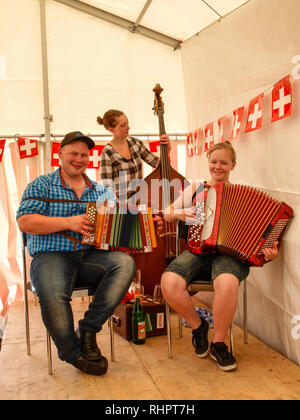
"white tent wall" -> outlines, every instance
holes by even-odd
[[[287,229],[283,239],[279,258],[261,268],[251,268],[248,286],[248,322],[250,332],[295,362],[300,363],[299,327],[300,311],[300,271],[298,262],[300,247],[300,218],[299,166],[300,146],[299,140],[300,124],[300,80],[292,80],[293,90],[293,112],[291,117],[271,124],[271,89],[274,84],[293,72],[292,58],[300,53],[300,2],[296,0],[253,0],[233,14],[183,44],[182,51],[183,69],[188,119],[188,130],[192,131],[214,121],[215,142],[218,138],[217,119],[225,115],[229,116],[225,128],[225,140],[230,138],[232,126],[232,111],[247,104],[260,93],[265,92],[262,129],[247,134],[243,133],[244,123],[238,139],[233,142],[237,153],[237,165],[232,174],[232,182],[250,185],[263,189],[272,196],[286,202],[294,208],[295,216]],[[203,155],[187,158],[186,177],[193,179],[208,179],[207,158]],[[236,322],[242,323],[242,293]]]
[[[186,115],[180,52],[160,43],[133,33],[106,22],[52,1],[47,1],[47,25],[51,111],[54,117],[51,131],[64,132],[77,126],[89,132],[106,132],[96,122],[96,115],[102,115],[109,108],[121,109],[128,115],[132,132],[147,133],[154,133],[158,131],[157,121],[152,112],[154,94],[152,90],[157,82],[165,89],[163,95],[166,108],[165,121],[168,132],[186,132]]]
[[[166,128],[168,132],[186,132],[186,115],[180,52],[160,43],[133,33],[106,22],[50,0],[46,4],[47,44],[48,51],[50,112],[53,116],[51,133],[64,133],[77,128],[90,133],[107,134],[96,122],[96,116],[113,107],[126,111],[130,121],[132,132],[153,133],[158,132],[158,126],[152,110],[154,94],[152,90],[157,82],[164,88],[163,96],[166,111],[165,116]],[[6,75],[0,79],[2,95],[0,101],[1,123],[1,133],[32,132],[38,134],[44,132],[42,71],[39,0],[20,0],[13,2],[0,0],[1,25],[0,30],[0,56],[5,58]]]
[[[165,105],[165,125],[168,133],[186,133],[186,112],[180,51],[158,42],[126,30],[51,0],[45,0],[46,18],[50,112],[53,116],[51,134],[63,134],[69,131],[78,130],[92,134],[110,134],[96,123],[96,115],[102,115],[109,108],[121,109],[129,116],[131,133],[158,134],[158,119],[153,113],[154,94],[152,90],[156,83],[160,83],[164,90],[162,95]],[[0,0],[0,87],[1,91],[0,106],[1,124],[0,135],[34,135],[45,134],[41,40],[40,0],[20,0],[14,1]],[[7,139],[3,159],[0,165],[1,176],[0,181],[1,190],[0,217],[2,228],[0,279],[0,333],[1,340],[6,320],[8,302],[21,295],[20,238],[15,237],[18,231],[15,221],[15,214],[21,194],[29,181],[45,171],[44,161],[45,143],[39,144],[39,157],[20,160],[14,139]]]

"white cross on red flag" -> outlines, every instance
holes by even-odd
[[[213,123],[210,123],[205,126],[204,131],[205,143],[205,147],[204,151],[206,152],[212,148],[214,144],[213,127]]]
[[[100,167],[100,163],[102,151],[105,146],[106,145],[96,145],[90,150],[89,155],[90,156],[89,161],[87,168],[97,169]]]
[[[194,130],[194,154],[197,155],[201,154],[201,144],[202,130],[201,128]]]
[[[224,117],[219,118],[218,122],[219,132],[219,142],[222,143],[224,142],[224,126],[226,118],[226,116],[222,116]]]
[[[0,139],[0,162],[1,164],[4,152],[5,144],[6,140],[4,139]]]
[[[51,166],[54,167],[60,167],[60,160],[58,155],[58,151],[60,147],[61,143],[59,142],[53,142],[52,145],[51,162]]]
[[[233,128],[232,130],[231,141],[236,139],[238,137],[241,127],[243,120],[244,115],[245,107],[241,107],[233,111],[234,119]]]
[[[245,128],[245,133],[247,133],[262,128],[263,114],[263,103],[264,93],[262,93],[255,98],[251,100],[249,105],[248,112],[247,120]]]
[[[20,159],[28,158],[30,157],[37,156],[38,154],[38,144],[37,140],[30,139],[24,138],[18,138],[18,144]]]
[[[274,85],[272,92],[272,122],[280,120],[289,116],[291,116],[292,112],[292,88],[290,80],[290,75],[289,75]]]
[[[192,132],[191,132],[187,134],[187,157],[192,157],[194,152],[194,137]]]

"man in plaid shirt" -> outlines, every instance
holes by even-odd
[[[91,180],[84,173],[89,161],[89,151],[94,145],[93,140],[79,132],[67,133],[62,142],[60,150],[61,168],[52,173],[38,177],[28,185],[24,193],[16,216],[20,230],[27,234],[28,251],[33,258],[31,264],[31,279],[40,301],[43,322],[57,347],[59,358],[87,373],[98,375],[106,373],[108,366],[107,360],[101,353],[96,342],[96,334],[102,327],[126,293],[135,274],[135,263],[129,255],[119,252],[103,251],[81,244],[82,235],[89,236],[92,231],[90,220],[86,215],[86,202],[112,200],[117,200],[111,191]],[[70,299],[75,286],[88,286],[95,290],[94,299],[79,324],[78,335],[74,330],[74,322]]]

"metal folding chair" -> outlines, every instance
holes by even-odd
[[[23,271],[24,297],[25,328],[26,332],[27,354],[31,356],[30,329],[29,321],[28,294],[28,290],[32,292],[36,298],[36,292],[30,280],[27,275],[26,252],[26,234],[22,233],[22,249]],[[85,287],[79,287],[74,289],[71,298],[80,298],[89,297],[90,300],[93,296],[94,291],[92,289]],[[52,356],[51,349],[51,339],[48,330],[46,330],[47,355],[48,363],[48,371],[49,375],[53,374]],[[110,343],[111,361],[115,361],[114,338],[114,332],[113,328],[112,317],[110,317],[108,321],[109,328],[110,334]]]

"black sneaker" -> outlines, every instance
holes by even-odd
[[[199,328],[195,330],[192,330],[193,337],[192,338],[192,343],[195,348],[195,352],[196,356],[202,358],[206,357],[209,351],[209,343],[208,339],[209,329],[209,323],[205,320],[203,318],[201,324]]]
[[[230,371],[235,369],[236,367],[236,360],[233,355],[229,353],[228,348],[225,344],[224,342],[218,342],[216,343],[211,343],[210,348],[210,354],[212,358],[216,361],[219,368],[223,371]]]

